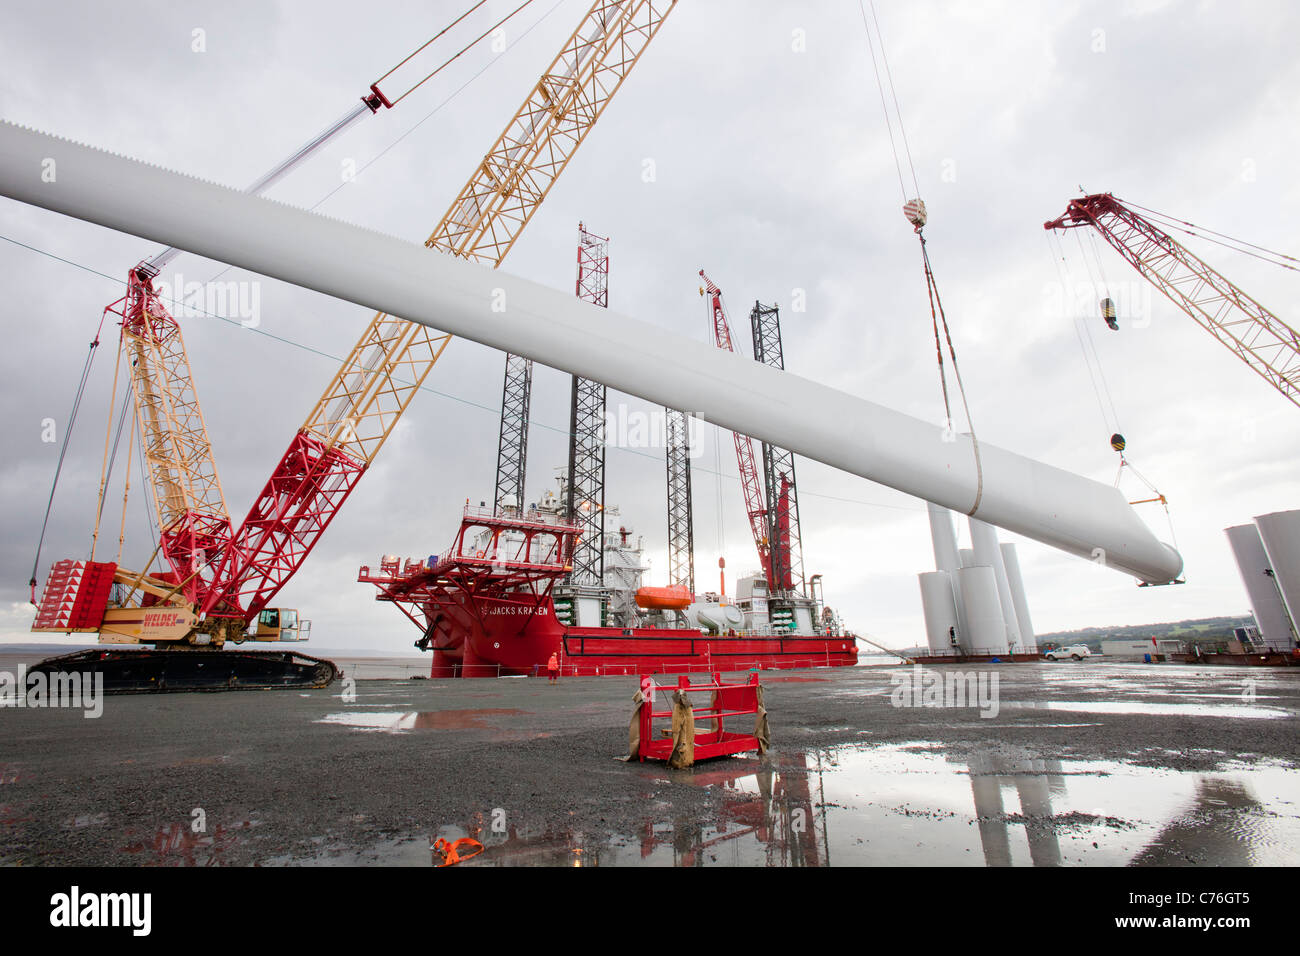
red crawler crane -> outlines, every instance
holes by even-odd
[[[266,606],[304,561],[385,442],[452,337],[383,313],[376,314],[281,459],[241,526],[232,530],[178,324],[166,309],[152,284],[170,251],[131,270],[126,297],[105,310],[122,317],[121,353],[126,363],[161,534],[158,549],[168,569],[132,572],[107,561],[59,562],[48,581],[32,630],[96,632],[101,643],[220,649],[227,642],[305,640],[296,611]],[[664,21],[677,0],[595,0],[425,243],[430,249],[498,266]],[[134,652],[129,663],[97,650],[80,663],[107,673],[120,689],[222,683],[279,687],[303,682],[287,660],[278,672],[263,659],[251,671],[232,654],[228,669],[208,655],[156,651],[152,658]],[[349,116],[303,149],[310,151],[359,117],[401,100],[382,95],[375,86]],[[308,683],[332,681],[334,665],[312,660]],[[306,154],[302,151],[279,168],[283,173]],[[143,661],[155,668],[142,679]],[[71,663],[62,657],[46,665]]]

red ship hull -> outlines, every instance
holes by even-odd
[[[475,599],[473,607],[454,591],[424,610],[430,620],[436,620],[431,677],[465,677],[543,674],[551,654],[556,652],[565,676],[660,674],[828,666],[852,666],[857,663],[857,645],[853,637],[742,637],[710,636],[693,629],[565,627],[558,622],[549,598],[535,606],[529,598],[520,601]]]

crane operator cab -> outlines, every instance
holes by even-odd
[[[258,614],[256,631],[251,635],[251,639],[260,642],[295,642],[309,640],[312,621],[300,620],[296,609],[274,608],[266,608]]]

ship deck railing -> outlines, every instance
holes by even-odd
[[[518,511],[513,508],[497,508],[485,506],[473,506],[468,504],[464,506],[463,517],[486,523],[523,526],[543,526],[567,529],[579,527],[575,522],[556,513],[534,510]]]
[[[735,674],[757,671],[805,669],[845,666],[828,660],[825,654],[820,656],[774,661],[763,658],[742,658],[723,664],[716,660],[708,664],[669,663],[639,664],[634,663],[578,664],[567,663],[560,665],[559,674],[560,678],[601,677],[673,676],[716,673]],[[535,665],[521,674],[517,668],[510,668],[497,663],[466,664],[431,665],[428,676],[433,679],[472,677],[547,677],[547,670],[544,664]]]
[[[1040,647],[1030,648],[1017,646],[1014,650],[982,647],[947,647],[936,650],[927,648],[918,650],[914,657],[927,659],[940,658],[957,662],[979,658],[1020,659],[1031,657],[1042,658],[1046,650]]]

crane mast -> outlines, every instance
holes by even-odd
[[[805,587],[798,500],[793,453],[764,441],[762,446],[766,496],[768,504],[768,528],[774,592],[802,595]],[[784,370],[784,359],[778,306],[765,306],[756,301],[750,315],[755,361]]]
[[[605,424],[606,388],[600,383],[578,376],[572,376],[566,514],[580,529],[573,550],[569,580],[571,584],[600,587],[604,579],[605,482],[606,448]],[[575,291],[578,298],[608,309],[609,239],[590,232],[580,222]]]
[[[690,593],[695,594],[693,519],[691,480],[691,456],[689,419],[685,411],[666,407],[665,424],[667,508],[668,550],[668,585],[686,588]]]
[[[773,580],[770,539],[768,533],[768,510],[758,472],[751,437],[732,431],[745,501],[746,510],[762,571],[771,589],[776,590],[778,584]],[[699,274],[706,284],[700,291],[709,301],[711,325],[715,344],[719,349],[735,353],[730,327],[721,299],[721,291],[701,270]]]
[[[159,551],[171,570],[162,576],[177,586],[189,601],[196,602],[211,583],[211,561],[230,539],[231,524],[179,325],[160,300],[151,284],[156,272],[146,263],[129,272],[127,294],[105,310],[120,317],[120,359],[128,366],[133,401],[140,427],[143,455],[160,530]]]
[[[1294,404],[1300,405],[1300,334],[1144,217],[1108,193],[1089,195],[1070,201],[1063,215],[1044,224],[1045,230],[1062,230],[1087,226],[1094,227],[1103,239],[1165,296],[1241,359],[1245,364]]]
[[[677,0],[622,0],[618,2],[597,2],[538,84],[523,110],[517,115],[459,198],[460,213],[445,220],[434,238],[453,253],[497,266],[557,177],[662,24]],[[494,500],[495,509],[523,510],[532,376],[532,360],[508,353],[505,365]],[[498,210],[493,230],[475,230],[487,210]]]

